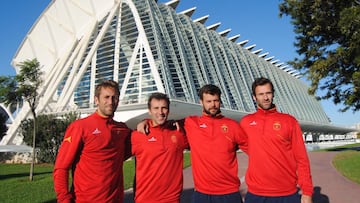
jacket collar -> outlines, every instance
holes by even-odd
[[[105,121],[108,123],[112,123],[113,121],[113,116],[108,117],[104,117],[99,114],[97,110],[96,110],[94,114],[97,118]]]
[[[220,112],[214,116],[207,114],[204,110],[202,113],[202,116],[209,118],[213,118],[218,119],[225,117],[220,113],[222,112]]]
[[[269,114],[278,112],[277,111],[276,106],[274,103],[273,106],[271,109],[265,110],[259,107],[257,108],[257,112],[264,114]]]

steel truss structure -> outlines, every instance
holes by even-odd
[[[263,76],[272,80],[276,89],[275,102],[279,110],[293,115],[300,121],[304,131],[327,133],[344,133],[344,129],[332,126],[318,101],[307,93],[308,86],[299,79],[299,74],[271,57],[267,57],[268,53],[261,53],[262,49],[254,50],[255,45],[246,46],[247,40],[236,42],[240,35],[226,37],[231,30],[217,31],[220,23],[204,26],[208,16],[196,19],[191,18],[195,8],[176,13],[179,0],[175,0],[162,4],[154,0],[54,0],[40,16],[24,39],[13,60],[13,65],[18,73],[17,63],[37,57],[45,74],[43,86],[41,90],[42,96],[37,108],[38,114],[78,111],[85,115],[94,110],[94,87],[104,79],[112,79],[118,81],[121,89],[119,109],[116,114],[117,119],[131,123],[146,116],[147,108],[146,104],[148,95],[157,91],[167,93],[172,101],[171,111],[175,118],[201,111],[198,104],[199,100],[197,92],[202,85],[210,83],[219,86],[222,91],[222,107],[224,112],[236,119],[256,110],[251,94],[251,84],[255,77]],[[24,105],[16,116],[1,144],[22,144],[22,138],[17,135],[16,131],[22,120],[30,116],[29,106]]]

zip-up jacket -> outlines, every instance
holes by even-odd
[[[114,121],[112,118],[105,118],[94,112],[93,114],[85,118],[77,120],[70,124],[66,132],[56,160],[53,174],[54,180],[54,188],[57,195],[58,202],[111,202],[122,203],[124,195],[123,188],[123,172],[122,174],[123,161],[131,155],[130,136],[131,130],[123,123]],[[72,169],[73,178],[72,189],[69,191],[69,170]]]
[[[242,118],[240,125],[245,132],[248,142],[248,151],[249,163],[245,179],[248,187],[248,191],[254,194],[262,196],[284,196],[294,194],[297,190],[297,185],[299,185],[303,194],[312,196],[313,190],[313,186],[311,177],[309,160],[303,138],[301,129],[297,121],[293,116],[279,112],[274,108],[269,110],[265,110],[258,108],[257,112],[248,115]]]
[[[240,139],[244,136],[240,136],[242,133],[237,121],[219,115],[214,117],[204,114],[201,116],[190,116],[185,119],[185,123],[184,125],[189,144],[190,144],[192,168],[195,190],[205,194],[216,195],[228,194],[239,191],[240,183],[238,176],[237,150],[245,143]]]
[[[135,131],[132,132],[131,140],[132,146],[132,152],[136,159],[135,203],[176,203],[180,202],[180,197],[183,186],[183,150],[188,148],[187,140],[183,131],[165,129],[163,126],[152,126],[150,121],[149,129],[150,133],[148,135]]]

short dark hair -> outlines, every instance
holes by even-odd
[[[154,92],[156,93],[152,93],[148,99],[148,109],[152,108],[151,107],[151,102],[153,99],[160,100],[164,100],[168,103],[167,104],[168,109],[170,105],[170,100],[168,96],[166,94],[159,92]]]
[[[203,99],[203,94],[207,93],[205,94],[218,95],[220,99],[221,95],[221,91],[220,88],[212,84],[207,84],[200,88],[198,95],[202,101]]]
[[[274,87],[271,81],[267,78],[263,77],[258,77],[260,78],[256,78],[252,84],[252,94],[255,95],[255,90],[257,86],[261,86],[266,84],[270,84],[271,86],[272,93],[274,93],[275,92]]]
[[[95,96],[98,97],[99,97],[100,93],[102,88],[107,88],[109,87],[114,89],[118,96],[119,95],[120,95],[119,85],[116,81],[110,80],[105,80],[103,81],[96,86],[95,91]]]

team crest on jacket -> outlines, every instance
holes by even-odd
[[[281,125],[280,122],[276,121],[273,125],[273,129],[276,130],[280,130],[281,129]]]
[[[123,135],[121,134],[126,132],[126,129],[120,128],[118,127],[113,128],[111,129],[112,133],[118,135]]]
[[[177,139],[176,135],[172,134],[171,136],[171,140],[173,143],[177,143]]]
[[[221,128],[223,133],[227,133],[228,131],[228,126],[224,124],[221,126]]]

